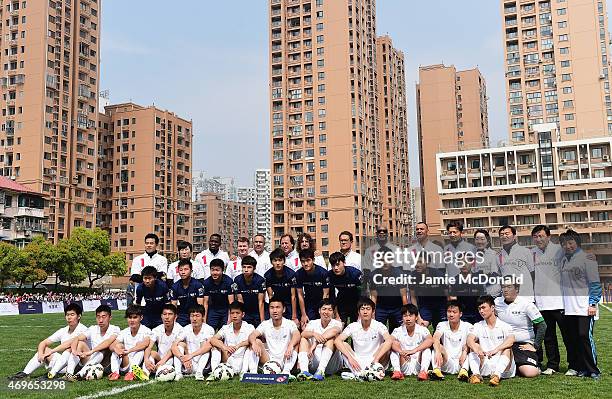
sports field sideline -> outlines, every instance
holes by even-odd
[[[574,398],[612,398],[612,311],[600,306],[601,318],[595,325],[595,338],[597,346],[599,367],[602,373],[600,382],[576,377],[566,377],[560,374],[532,379],[517,378],[502,381],[500,387],[494,388],[484,385],[475,386],[459,382],[450,376],[444,381],[433,381],[417,382],[414,376],[400,382],[392,381],[388,378],[381,382],[368,383],[342,380],[338,377],[327,378],[323,383],[311,382],[294,382],[287,385],[267,386],[241,383],[235,379],[227,382],[197,382],[193,378],[169,383],[151,382],[110,382],[105,379],[100,381],[68,383],[65,391],[53,390],[38,391],[10,390],[8,386],[9,382],[6,377],[20,370],[32,355],[39,341],[64,325],[63,314],[8,316],[0,317],[0,398],[80,398],[84,399],[109,398],[241,398],[379,398],[421,397],[458,399],[463,398]],[[112,323],[124,328],[126,324],[121,311],[115,311]],[[83,315],[82,323],[88,326],[95,323],[94,313],[90,312]],[[562,371],[566,371],[566,364],[562,363]],[[41,369],[36,375],[43,374]]]

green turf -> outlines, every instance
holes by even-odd
[[[376,398],[403,397],[494,398],[585,398],[612,398],[612,360],[610,356],[612,352],[612,313],[601,308],[602,319],[596,323],[595,334],[602,377],[600,381],[557,375],[550,377],[543,376],[535,379],[516,378],[502,381],[501,387],[493,388],[486,385],[474,386],[459,382],[449,376],[446,381],[435,381],[419,382],[413,377],[401,382],[387,380],[383,382],[363,383],[341,380],[337,377],[329,378],[323,383],[305,382],[271,386],[244,384],[237,381],[207,384],[190,379],[168,383],[155,383],[118,394],[112,397],[131,398],[267,398]],[[63,325],[63,315],[0,316],[0,398],[73,398],[83,395],[89,395],[113,388],[136,384],[122,381],[112,383],[105,380],[90,382],[80,382],[69,384],[66,391],[48,391],[40,392],[8,390],[6,377],[22,369],[27,361],[33,354],[38,341]],[[87,326],[94,322],[93,314],[89,313],[83,316],[83,321]],[[118,312],[114,322],[123,328],[126,324]],[[40,369],[34,375],[42,374],[44,370]],[[19,349],[12,352],[10,348]]]

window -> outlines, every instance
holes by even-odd
[[[567,127],[565,133],[568,134],[575,134],[575,127]]]
[[[601,148],[592,148],[591,153],[591,157],[594,158],[602,158],[603,154],[603,149]]]
[[[558,28],[567,28],[567,21],[559,21],[558,24]]]
[[[561,42],[570,40],[569,39],[569,38],[568,34],[562,34],[564,35],[559,35],[559,39],[557,39]]]
[[[574,114],[572,113],[570,114],[564,114],[564,117],[566,121],[570,120],[574,120]]]
[[[568,47],[564,47],[559,49],[560,53],[560,54],[565,55],[569,54],[569,49]]]
[[[562,60],[561,63],[561,67],[570,67],[570,60]]]
[[[572,80],[571,75],[572,74],[562,74],[562,81],[570,81]]]
[[[573,91],[572,87],[564,87],[563,89],[563,93],[566,94],[571,94]]]
[[[316,42],[319,43],[323,43],[324,41],[324,35],[318,35],[316,39]]]
[[[567,11],[567,9],[565,8],[561,8],[557,10],[557,14],[560,15],[566,15]]]
[[[602,169],[597,169],[593,171],[593,177],[596,178],[604,178],[605,176],[605,171]]]

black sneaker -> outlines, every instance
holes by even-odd
[[[19,372],[7,378],[10,380],[19,380],[24,379],[29,377],[29,374],[26,373],[22,371]]]

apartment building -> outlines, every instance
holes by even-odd
[[[584,244],[595,252],[602,272],[612,276],[612,252],[610,248],[612,237],[612,138],[605,137],[560,141],[561,135],[554,124],[533,126],[538,143],[515,145],[503,147],[441,153],[436,156],[437,185],[441,201],[439,212],[439,233],[444,233],[444,225],[453,220],[459,220],[465,225],[464,233],[471,238],[477,228],[487,229],[494,238],[494,245],[498,245],[497,234],[499,227],[506,224],[515,226],[521,243],[529,246],[531,229],[538,224],[548,225],[553,234],[559,234],[570,228],[581,233]]]
[[[239,238],[243,236],[250,238],[253,231],[254,219],[254,205],[232,201],[224,199],[222,195],[217,193],[203,193],[198,200],[193,203],[193,248],[194,252],[200,252],[208,247],[208,241],[211,234],[218,233],[222,236],[221,248],[227,251],[231,254],[237,254],[237,243]]]
[[[419,147],[421,190],[421,215],[433,232],[439,228],[439,210],[441,203],[436,183],[436,154],[440,152],[456,151],[485,148],[489,147],[488,116],[486,86],[485,80],[478,69],[457,71],[455,67],[438,64],[419,67],[419,82],[416,87],[417,107],[417,123]]]
[[[532,125],[546,123],[557,123],[562,140],[577,140],[603,136],[612,134],[612,104],[610,96],[609,37],[606,4],[605,0],[569,0],[565,1],[551,0],[501,0],[504,35],[504,48],[506,73],[507,107],[510,139],[516,144],[537,143],[537,137]]]
[[[383,194],[386,188],[383,176],[379,120],[379,92],[376,35],[376,12],[374,0],[355,0],[349,3],[329,0],[302,1],[298,0],[269,0],[270,42],[270,101],[272,201],[272,246],[278,245],[282,233],[298,234],[306,231],[315,237],[317,247],[325,254],[338,249],[338,234],[345,229],[355,234],[355,248],[364,246],[365,237],[374,235],[375,226],[383,223]]]
[[[382,222],[389,230],[389,235],[401,239],[407,239],[410,234],[412,212],[410,205],[409,158],[405,73],[404,54],[393,47],[392,39],[388,36],[381,36],[376,39],[377,50],[378,86],[380,92],[378,98],[378,105],[380,164],[381,189],[383,201]]]
[[[107,105],[105,114],[100,114],[99,194],[99,211],[97,217],[97,225],[108,230],[111,236],[111,249],[126,252],[128,260],[143,252],[144,235],[151,232],[156,233],[160,238],[159,252],[165,255],[177,252],[176,243],[180,240],[190,240],[192,235],[191,208],[191,186],[193,131],[192,122],[173,113],[153,106],[144,107],[133,103]]]
[[[45,211],[48,216],[48,237],[55,242],[69,235],[74,227],[94,228],[96,209],[97,105],[97,94],[99,85],[100,5],[97,0],[5,1],[0,2],[0,37],[0,61],[4,67],[0,82],[0,105],[2,112],[0,119],[0,175],[11,178],[33,191],[42,193],[48,200]]]
[[[34,192],[29,188],[14,181],[6,177],[0,176],[0,242],[7,242],[22,247],[31,242],[34,237],[40,236],[45,237],[48,232],[47,225],[47,218],[44,213],[45,203],[45,198],[39,193]]]
[[[263,234],[266,241],[266,246],[268,250],[271,249],[272,224],[271,223],[271,190],[270,169],[257,169],[255,172],[255,204],[254,211],[255,215],[254,226],[254,230],[256,234]]]

